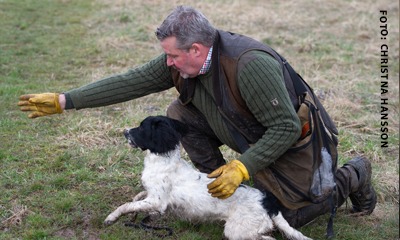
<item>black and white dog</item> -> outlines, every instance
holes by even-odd
[[[139,127],[123,131],[131,147],[147,150],[147,154],[144,160],[144,169],[142,175],[142,183],[146,191],[139,193],[132,202],[125,203],[109,214],[105,221],[106,225],[113,224],[121,215],[134,212],[142,212],[162,214],[168,210],[179,217],[188,220],[204,221],[221,220],[225,221],[224,234],[229,239],[236,240],[275,239],[267,235],[272,232],[275,226],[290,239],[310,239],[290,226],[277,209],[265,209],[267,199],[263,193],[252,187],[241,185],[231,197],[223,200],[212,197],[208,192],[207,186],[213,179],[208,178],[206,173],[201,173],[180,157],[180,139],[187,131],[187,126],[178,121],[162,116],[150,116],[143,120]]]

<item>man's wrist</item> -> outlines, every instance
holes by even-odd
[[[59,94],[59,101],[60,107],[63,111],[65,109],[66,103],[66,99],[64,94]]]

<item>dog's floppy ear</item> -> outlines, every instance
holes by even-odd
[[[175,149],[179,144],[182,138],[188,131],[187,125],[177,120],[172,119],[164,116],[150,116],[144,119],[139,127],[135,129],[134,138],[135,144],[143,150],[147,149],[151,152],[160,154],[169,152]]]
[[[163,116],[150,116],[143,121],[147,127],[145,127],[147,133],[151,134],[147,139],[146,143],[147,149],[154,153],[160,153],[158,154],[166,153],[173,150],[178,146],[181,139],[183,135],[187,133],[187,129],[186,125],[176,120]]]

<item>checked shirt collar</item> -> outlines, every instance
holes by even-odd
[[[203,64],[202,68],[200,70],[198,75],[200,75],[204,74],[208,72],[211,66],[211,60],[213,47],[211,47],[209,51],[206,59],[204,63]]]

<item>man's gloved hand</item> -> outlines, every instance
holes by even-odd
[[[18,105],[21,111],[33,111],[27,116],[30,118],[35,118],[58,113],[59,114],[63,112],[63,110],[60,105],[59,100],[59,93],[42,93],[40,94],[29,94],[20,96],[19,99]]]
[[[249,180],[249,175],[247,170],[245,166],[238,160],[232,160],[232,161],[223,166],[220,167],[208,175],[209,178],[218,178],[207,185],[209,192],[213,196],[221,199],[225,199],[231,196],[235,191],[240,184],[245,180]]]

